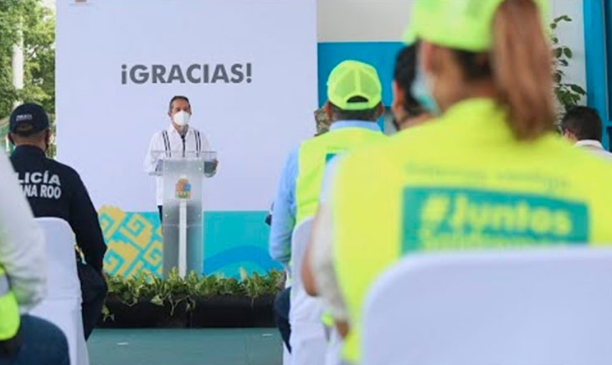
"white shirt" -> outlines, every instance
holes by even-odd
[[[334,178],[338,163],[342,157],[336,157],[327,165],[321,190],[319,207],[313,228],[311,246],[311,267],[314,280],[319,296],[322,300],[325,307],[333,318],[339,321],[349,321],[349,316],[337,279],[334,264],[334,223],[332,217],[332,201],[331,197],[332,191],[331,186]]]
[[[594,154],[607,159],[612,160],[612,153],[604,149],[602,144],[596,140],[580,140],[574,146],[582,148],[591,152]]]
[[[21,312],[26,312],[40,302],[46,294],[46,261],[45,238],[43,230],[35,220],[29,204],[24,195],[12,165],[4,152],[0,151],[0,264],[4,269],[9,279],[11,288],[16,297]]]
[[[154,175],[158,164],[158,161],[164,157],[163,151],[181,152],[183,150],[187,152],[206,151],[212,151],[210,144],[205,135],[192,127],[189,127],[184,140],[172,124],[167,129],[157,132],[152,136],[148,152],[144,162],[144,171],[150,175]],[[163,195],[163,177],[157,175],[156,180],[156,204],[159,206],[163,205],[164,196]],[[167,134],[167,139],[164,137],[165,131]]]

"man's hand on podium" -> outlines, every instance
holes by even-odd
[[[216,174],[219,162],[217,158],[214,159],[209,161],[205,161],[205,166],[204,173],[206,177],[211,177],[215,175]]]
[[[161,159],[158,159],[156,164],[155,171],[157,173],[161,173],[163,170],[163,159],[159,158]]]

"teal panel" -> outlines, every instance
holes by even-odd
[[[269,228],[264,221],[268,211],[244,211],[242,212],[206,212],[204,218],[205,229],[204,238],[204,270],[205,274],[220,273],[226,276],[234,276],[239,274],[239,270],[242,266],[247,272],[256,272],[263,273],[273,269],[281,269],[281,266],[272,260],[268,253],[268,244]]]
[[[237,277],[242,267],[249,273],[256,272],[263,274],[273,269],[283,269],[280,265],[272,260],[268,252],[269,226],[264,223],[267,211],[244,211],[242,212],[205,212],[204,217],[204,273],[208,275],[213,274],[221,274],[227,277]],[[105,238],[109,247],[105,259],[105,271],[112,275],[131,276],[143,271],[161,274],[161,244],[162,240],[159,216],[157,212],[122,212],[118,210],[102,210],[99,215]]]

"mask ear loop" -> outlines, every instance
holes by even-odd
[[[393,117],[392,122],[393,125],[397,133],[401,131],[401,125],[402,125],[409,119],[409,115],[405,114],[399,121],[396,117]]]

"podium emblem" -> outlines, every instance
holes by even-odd
[[[191,185],[188,180],[187,178],[183,177],[177,181],[175,188],[175,195],[177,199],[190,199],[191,195]]]

